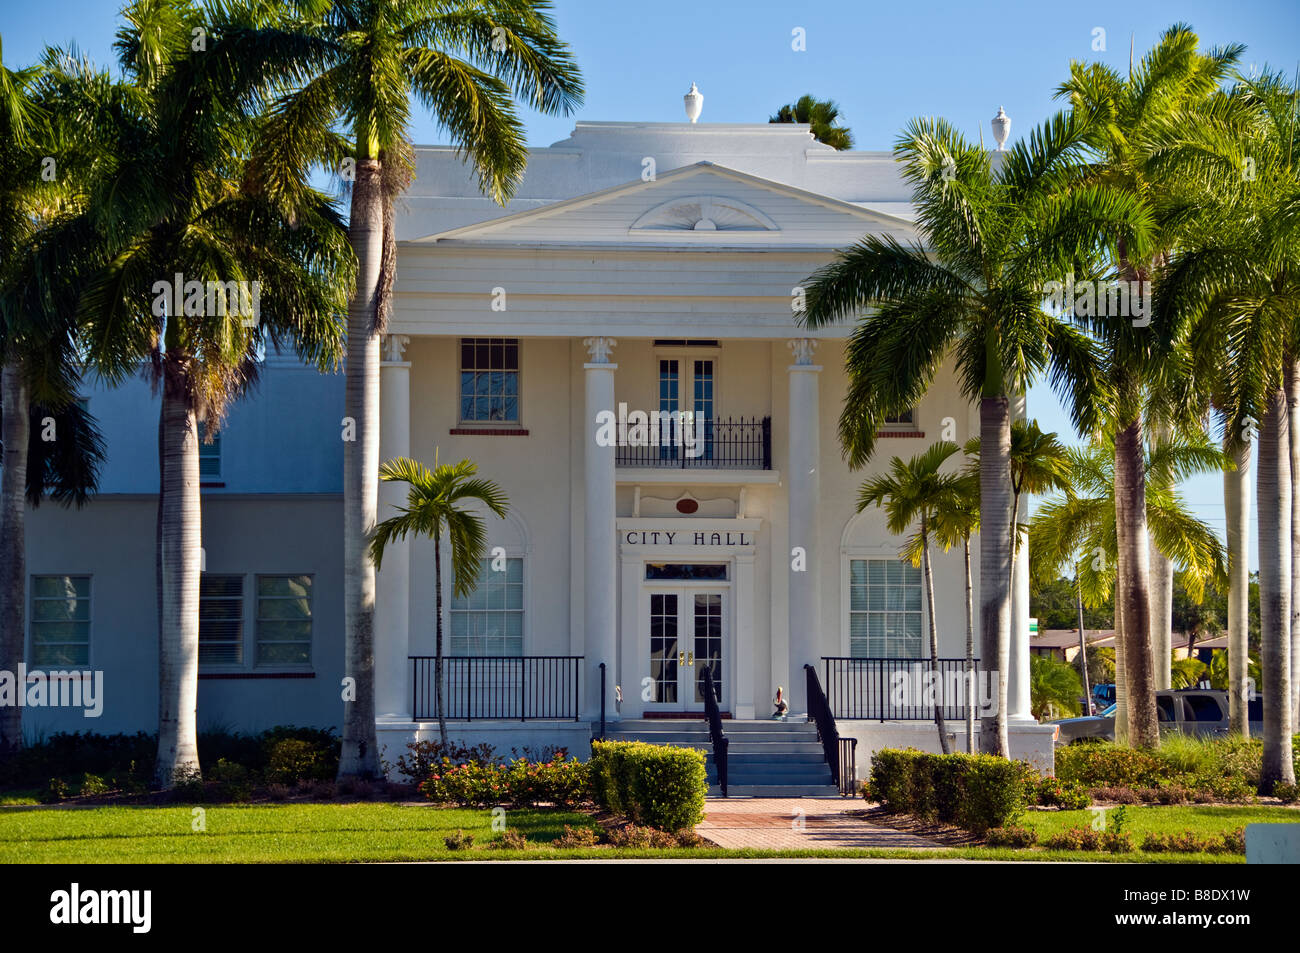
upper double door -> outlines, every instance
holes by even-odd
[[[725,587],[655,587],[649,591],[648,615],[643,636],[650,663],[645,702],[647,711],[703,711],[705,701],[705,670],[712,674],[716,698],[722,708],[730,687],[725,685],[723,659],[728,625]]]

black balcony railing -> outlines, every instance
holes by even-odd
[[[579,720],[581,656],[443,656],[443,705],[445,718],[455,720]],[[412,656],[413,682],[413,719],[428,720],[437,718],[435,691],[435,656]]]
[[[964,720],[968,697],[974,700],[977,718],[982,706],[992,703],[977,659],[973,673],[974,691],[967,692],[968,679],[965,658],[922,659],[824,657],[826,676],[826,695],[831,710],[837,720],[934,720],[935,704],[941,704],[945,719]]]
[[[771,418],[703,418],[692,420],[687,416],[652,418],[644,427],[624,424],[619,427],[616,461],[618,466],[637,467],[696,469],[772,469]]]

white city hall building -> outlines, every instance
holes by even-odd
[[[848,469],[836,433],[846,388],[844,350],[850,324],[810,332],[797,325],[794,302],[811,273],[867,234],[915,240],[907,189],[889,153],[835,151],[813,140],[806,124],[579,123],[568,140],[530,152],[526,176],[507,208],[493,205],[452,148],[418,147],[416,181],[399,206],[396,300],[382,354],[380,456],[447,462],[469,458],[509,496],[508,517],[485,516],[491,552],[472,596],[455,598],[445,578],[446,711],[455,737],[512,748],[584,750],[594,732],[675,741],[704,740],[706,670],[733,750],[733,788],[777,781],[744,772],[745,756],[790,732],[761,762],[793,784],[817,779],[779,765],[783,753],[816,749],[804,665],[814,666],[842,738],[859,738],[857,773],[884,743],[938,748],[931,710],[915,693],[900,699],[898,674],[929,655],[921,571],[902,561],[880,510],[856,511],[859,484],[895,456],[911,457],[943,435],[961,443],[978,432],[977,413],[947,369],[912,413],[884,423],[877,453],[865,471]],[[199,725],[254,730],[277,724],[342,725],[342,375],[321,375],[289,355],[268,356],[259,389],[235,407],[217,442],[202,446],[204,578],[201,614]],[[110,459],[98,497],[82,512],[45,505],[29,514],[29,665],[103,670],[104,712],[93,722],[75,711],[28,711],[29,731],[156,729],[156,608],[154,554],[157,402],[144,381],[86,395],[106,434]],[[389,546],[377,581],[376,682],[379,738],[391,763],[414,736],[436,736],[432,689],[436,602],[432,543],[417,538]],[[1029,716],[1027,575],[1021,558],[1015,586],[1010,704],[1013,752],[1049,762],[1053,734]],[[934,556],[940,656],[957,661],[965,654],[965,570],[960,550]],[[381,484],[380,519],[404,500],[405,484]],[[770,722],[776,688],[783,685],[793,716],[784,726]],[[963,745],[960,704],[951,704],[949,731]]]

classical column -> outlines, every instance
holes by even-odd
[[[817,343],[814,339],[802,338],[788,342],[796,361],[789,368],[789,405],[788,422],[789,462],[788,471],[789,541],[790,551],[772,558],[789,560],[789,617],[790,683],[786,688],[792,712],[807,713],[805,664],[820,665],[820,659],[817,512],[820,494],[819,463],[819,394],[818,375],[822,368],[812,363],[812,355]]]
[[[1022,536],[1014,555],[1012,583],[1010,648],[1010,670],[1008,674],[1008,722],[1035,722],[1032,712],[1030,684],[1030,633],[1029,628],[1030,608],[1029,548],[1027,537]],[[1012,398],[1011,411],[1013,422],[1026,420],[1026,400],[1023,394]],[[1022,494],[1016,519],[1018,523],[1028,523],[1029,503],[1027,496]]]
[[[754,627],[755,575],[755,557],[751,552],[735,556],[734,622],[732,626],[735,682],[731,694],[734,716],[739,719],[754,719],[758,712],[755,705],[754,674],[758,661],[756,654]],[[766,716],[772,713],[765,710],[761,713]],[[760,700],[760,704],[767,705],[767,700]]]
[[[376,578],[375,643],[376,685],[376,712],[378,720],[409,720],[411,716],[411,671],[409,661],[410,569],[409,542],[396,539],[386,547],[381,569]],[[383,360],[380,371],[381,399],[380,460],[385,461],[410,454],[410,363],[401,359],[410,339],[403,335],[387,335],[383,340]],[[406,485],[380,481],[378,520],[388,519],[406,500]]]
[[[618,366],[610,361],[610,353],[617,341],[608,337],[590,337],[583,341],[591,360],[585,364],[584,469],[584,645],[587,709],[584,715],[594,721],[600,717],[600,662],[606,664],[605,705],[607,719],[615,719],[614,686],[618,680],[616,599],[617,563],[615,488],[615,446],[598,444],[598,417],[603,412],[616,412],[614,378]]]

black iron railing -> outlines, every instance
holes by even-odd
[[[728,756],[729,740],[723,732],[721,716],[711,667],[705,667],[703,672],[705,711],[706,720],[709,727],[714,759],[721,795],[727,798],[728,782]]]
[[[443,656],[443,704],[445,717],[454,720],[579,720],[581,656]],[[436,719],[435,694],[435,656],[410,656],[413,672],[413,716],[415,720]]]
[[[966,659],[962,658],[924,659],[825,657],[827,698],[831,709],[837,719],[892,720],[934,720],[936,703],[941,705],[945,719],[965,719],[968,696],[974,699],[978,713],[981,703],[986,702],[987,689],[981,689],[982,673],[976,660],[973,694],[967,691]]]
[[[771,418],[704,418],[693,420],[687,415],[652,420],[643,427],[632,424],[619,425],[616,465],[629,467],[700,469],[772,469]]]
[[[840,787],[841,781],[839,736],[833,715],[814,666],[807,663],[804,667],[807,677],[807,694],[809,717],[815,722],[819,738],[822,742],[825,758],[831,770],[833,783]]]

